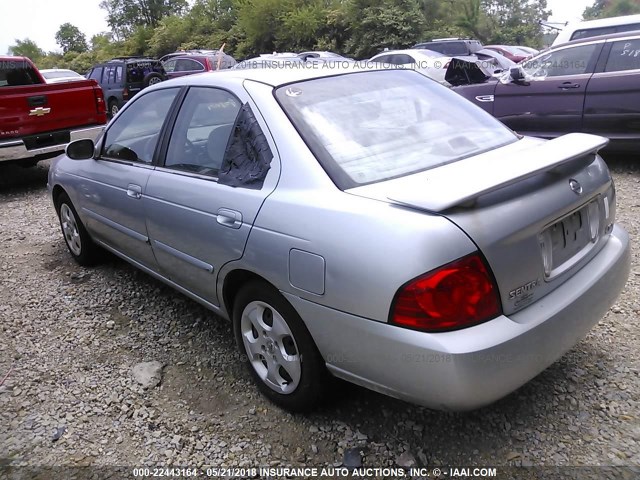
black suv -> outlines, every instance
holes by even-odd
[[[147,86],[155,84],[167,79],[167,75],[160,61],[155,59],[131,57],[118,57],[107,62],[96,65],[87,73],[87,78],[94,79],[101,85],[108,108],[108,113],[112,118],[124,104],[138,92]]]
[[[467,56],[472,55],[483,48],[483,46],[479,40],[455,38],[442,38],[416,44],[411,48],[418,49],[426,49],[441,53],[446,56]]]

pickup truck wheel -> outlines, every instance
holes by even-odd
[[[92,240],[78,216],[76,211],[66,193],[61,193],[56,200],[56,207],[64,239],[69,251],[76,262],[83,266],[90,266],[96,263],[98,259],[98,247]]]
[[[295,310],[275,288],[265,282],[256,281],[248,284],[240,290],[234,302],[233,315],[234,332],[241,355],[260,391],[275,404],[287,410],[296,412],[311,410],[322,400],[328,378],[325,363],[304,323]]]
[[[118,103],[115,99],[111,99],[113,100],[110,100],[108,105],[110,118],[111,117],[112,118],[118,113],[119,109]]]

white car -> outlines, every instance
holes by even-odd
[[[414,69],[440,83],[446,84],[445,77],[451,58],[440,53],[424,49],[408,49],[406,50],[401,50],[385,51],[374,56],[369,60],[373,62],[401,66],[410,69]],[[468,57],[460,57],[464,59]]]
[[[45,69],[39,71],[45,79],[46,83],[50,84],[53,83],[59,83],[73,81],[77,81],[86,80],[86,78],[78,73],[72,70],[66,69]]]

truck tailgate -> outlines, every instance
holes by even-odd
[[[104,113],[99,113],[94,88],[97,84],[93,80],[53,84],[27,85],[23,86],[7,87],[0,88],[0,139],[7,139],[32,135],[40,133],[104,124],[105,120]]]

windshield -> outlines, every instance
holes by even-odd
[[[277,99],[324,168],[339,188],[344,189],[407,175],[459,160],[516,141],[516,135],[495,119],[457,94],[420,74],[410,70],[391,70],[387,71],[362,72],[311,80],[283,86],[277,89],[275,94]]]

